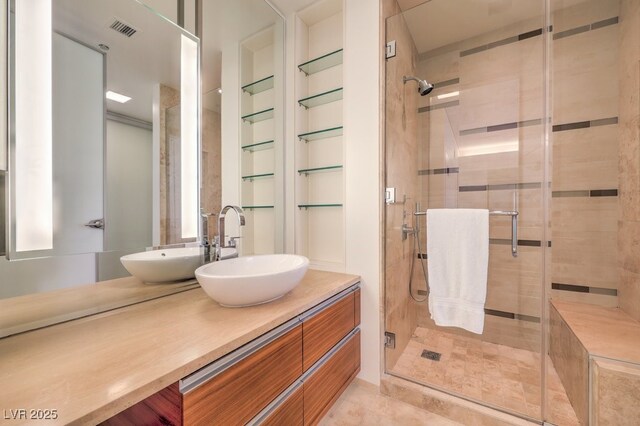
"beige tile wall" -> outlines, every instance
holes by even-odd
[[[551,268],[551,282],[589,287],[589,292],[551,290],[551,298],[617,307],[618,301],[614,291],[618,288],[618,232],[617,228],[618,208],[618,197],[560,196],[568,194],[564,191],[583,191],[606,189],[618,189],[618,124],[613,124],[552,132],[552,183],[551,222],[553,246]],[[555,39],[552,43],[552,66],[551,70],[552,98],[552,124],[557,125],[618,117],[618,83],[617,78],[619,54],[618,48],[619,24],[614,24]],[[617,17],[619,13],[617,0],[589,1],[566,9],[563,0],[556,0],[552,23],[556,37],[564,31]],[[613,293],[603,294],[597,289],[613,289]]]
[[[221,130],[220,113],[203,108],[202,113],[202,172],[201,198],[201,206],[205,212],[214,213],[218,213],[221,209]],[[212,241],[213,236],[217,234],[217,215],[209,223],[208,229],[210,241]]]
[[[543,220],[541,183],[543,179],[544,152],[542,143],[543,85],[543,38],[539,36],[508,44],[474,54],[461,56],[459,52],[543,27],[541,17],[420,55],[419,76],[437,84],[431,96],[419,98],[421,108],[458,100],[459,104],[419,113],[420,169],[460,168],[458,173],[422,175],[419,179],[422,188],[420,196],[423,208],[487,208],[493,210],[511,210],[517,207],[520,212],[519,239],[537,241],[541,245]],[[489,279],[486,305],[488,309],[532,317],[533,321],[486,315],[484,335],[478,336],[453,328],[446,329],[451,332],[533,351],[540,351],[540,324],[535,320],[541,317],[542,247],[519,246],[519,257],[513,258],[507,240],[490,245]],[[490,238],[511,240],[511,220],[504,217],[490,217]],[[538,119],[526,126],[490,132],[471,130],[484,127]],[[418,310],[418,322],[420,326],[435,327],[423,303]],[[512,185],[501,189],[459,191],[460,186]],[[426,289],[422,272],[418,263],[414,268],[415,288]],[[459,83],[438,88],[437,82],[459,78]],[[436,96],[459,90],[460,96],[438,100]],[[535,184],[516,189],[514,184]],[[422,245],[427,237],[422,233]]]
[[[619,205],[618,249],[620,253],[618,267],[620,307],[637,320],[640,320],[640,258],[639,254],[640,240],[640,3],[636,0],[621,0],[619,42],[620,57],[619,68],[619,142],[620,146],[619,169]]]
[[[180,235],[180,203],[179,183],[176,179],[176,168],[175,163],[179,157],[172,155],[171,150],[179,149],[180,127],[180,113],[175,109],[180,103],[180,92],[168,86],[160,85],[160,91],[160,197],[160,245],[171,244],[184,242]],[[220,114],[203,108],[202,113],[202,148],[201,202],[201,206],[205,212],[217,214],[221,208],[221,133]],[[217,222],[214,216],[209,222],[209,238],[217,234]]]
[[[171,115],[167,113],[169,109],[178,105],[180,101],[180,95],[179,91],[164,85],[160,85],[160,121],[159,125],[160,133],[160,239],[160,245],[178,243],[172,229],[174,218],[172,218],[172,205],[175,201],[177,195],[172,189],[172,183],[175,177],[172,177],[170,149],[170,133],[175,133],[179,136],[179,122],[170,127],[167,122],[171,121]]]
[[[459,84],[436,89],[434,95],[460,90],[459,105],[420,113],[420,169],[459,167],[458,174],[421,176],[422,189],[421,200],[423,206],[512,209],[515,190],[519,215],[519,239],[538,241],[543,246],[543,218],[542,187],[458,192],[454,186],[500,185],[518,183],[542,183],[544,170],[543,129],[541,119],[544,113],[543,36],[538,36],[461,57],[459,51],[542,27],[541,19],[535,19],[420,55],[418,73],[434,82],[460,78]],[[552,297],[611,306],[618,304],[615,291],[618,287],[618,197],[559,197],[552,198],[551,225],[554,231],[551,270],[551,282],[596,288],[597,293],[551,290]],[[619,25],[613,24],[553,40],[551,69],[553,125],[618,117],[618,83],[610,76],[617,75]],[[552,132],[552,191],[586,191],[618,188],[618,126],[614,123],[580,129]],[[518,259],[509,258],[508,246],[492,244],[487,308],[540,317],[542,247],[520,247],[522,254]],[[618,16],[617,1],[591,1],[568,9],[558,0],[553,17],[554,34]],[[510,222],[502,218],[491,218],[491,238],[510,239]],[[465,131],[489,126],[539,119],[516,128],[488,132]],[[480,145],[497,152],[480,155],[464,155]],[[419,99],[421,107],[453,100],[435,100],[433,96]],[[626,283],[640,277],[640,272],[627,269],[624,273]],[[451,142],[458,148],[457,155],[452,155]],[[517,150],[508,152],[514,142]],[[613,289],[604,295],[600,289]],[[420,321],[429,316],[420,313]]]

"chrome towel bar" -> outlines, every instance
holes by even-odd
[[[518,253],[518,249],[517,248],[518,244],[517,227],[519,212],[517,211],[509,211],[496,210],[492,211],[488,211],[490,215],[501,216],[510,216],[512,221],[511,244],[511,251],[513,257],[517,257]],[[417,211],[413,214],[416,216],[426,216],[427,212],[425,211]]]

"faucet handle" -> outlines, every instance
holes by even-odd
[[[237,240],[243,238],[240,236],[236,236],[234,237],[230,237],[229,242],[229,247],[233,248],[237,247]]]

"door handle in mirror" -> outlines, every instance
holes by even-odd
[[[84,224],[84,226],[96,229],[104,229],[104,219],[100,218],[102,219],[97,219],[91,220],[87,223]]]

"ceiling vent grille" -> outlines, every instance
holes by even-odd
[[[137,31],[136,29],[128,25],[117,19],[110,25],[110,28],[128,37],[132,37]]]

